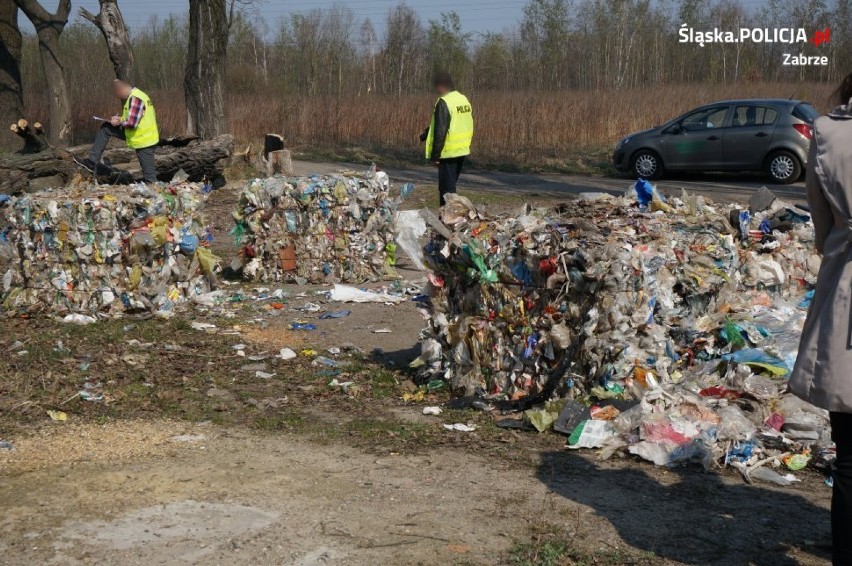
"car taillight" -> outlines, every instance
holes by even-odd
[[[793,127],[804,137],[809,140],[813,139],[813,127],[808,124],[794,124]]]

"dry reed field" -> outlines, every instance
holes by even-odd
[[[669,85],[652,88],[603,91],[493,92],[469,93],[474,105],[477,130],[473,157],[480,166],[569,169],[580,160],[595,159],[603,163],[615,142],[626,134],[659,124],[693,107],[717,100],[759,97],[799,98],[810,101],[822,112],[831,106],[832,85],[821,83],[785,83],[754,82],[724,85]],[[381,157],[414,161],[421,157],[418,135],[428,123],[433,99],[429,94],[411,95],[287,97],[269,91],[231,94],[229,106],[232,131],[240,144],[258,140],[267,132],[282,132],[293,149],[309,155],[319,150],[332,154],[351,156],[362,152]],[[184,132],[185,112],[182,90],[152,91],[164,135],[175,135]],[[97,126],[90,116],[109,112],[118,105],[105,93],[75,101],[77,142],[88,142]],[[33,115],[46,115],[44,102],[32,100]]]

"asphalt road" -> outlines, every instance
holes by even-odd
[[[629,177],[615,177],[470,171],[464,173],[459,183],[459,191],[478,191],[518,195],[523,194],[532,197],[558,197],[590,192],[604,192],[612,194],[621,194],[634,183]],[[762,186],[766,186],[781,198],[796,203],[805,203],[805,189],[803,181],[788,186],[770,184],[767,178],[758,174],[721,174],[678,174],[661,180],[656,183],[661,193],[669,195],[679,195],[682,189],[709,197],[717,201],[745,201]],[[385,168],[396,186],[409,182],[419,185],[437,185],[437,172],[433,167]],[[295,161],[294,168],[297,175],[314,173],[327,174],[346,168],[358,170],[363,169],[364,165]]]

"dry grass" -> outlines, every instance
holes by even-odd
[[[832,86],[820,83],[752,83],[724,85],[677,85],[643,89],[597,92],[591,91],[527,92],[487,92],[471,94],[477,121],[475,157],[479,163],[499,166],[569,168],[583,155],[597,154],[604,159],[614,142],[628,133],[656,125],[695,106],[721,99],[760,97],[794,97],[809,100],[822,112],[829,108]],[[233,132],[239,141],[257,140],[268,131],[283,132],[291,146],[301,151],[328,150],[358,150],[380,154],[389,159],[415,160],[420,158],[419,133],[427,124],[433,99],[431,95],[315,97],[294,98],[282,96],[272,91],[247,93],[230,96],[230,115]],[[163,132],[168,135],[183,133],[185,121],[185,110],[182,91],[178,88],[152,93]],[[116,106],[107,93],[92,93],[83,100],[74,101],[78,141],[83,142],[92,136],[97,125],[90,120],[90,115],[107,113]],[[33,116],[46,116],[45,100],[36,99],[29,101]]]

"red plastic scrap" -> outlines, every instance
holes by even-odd
[[[764,421],[766,425],[780,432],[783,425],[784,425],[785,421],[784,417],[778,413],[773,413]]]
[[[741,392],[734,390],[728,389],[722,386],[711,386],[713,387],[706,388],[700,391],[699,394],[704,397],[722,398],[731,399],[737,399],[743,396]]]
[[[542,274],[549,277],[558,271],[558,265],[555,257],[551,257],[540,260],[539,268]]]

